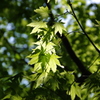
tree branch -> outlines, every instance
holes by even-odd
[[[80,61],[80,59],[76,56],[75,52],[72,49],[71,45],[70,44],[66,36],[63,33],[62,36],[59,34],[59,32],[57,33],[57,35],[61,39],[64,46],[66,49],[72,60],[75,62],[75,63],[78,67],[82,74],[81,78],[79,80],[80,83],[84,82],[85,79],[86,79],[88,76],[91,75],[91,72],[90,72],[86,69],[86,67],[83,65],[83,63]],[[53,22],[54,22],[54,17],[51,11],[51,12],[50,16],[52,21],[51,22],[52,24],[49,25],[53,25]],[[51,9],[50,5],[48,3],[46,3],[49,9]],[[86,77],[83,77],[83,76],[86,76]],[[65,69],[66,70],[66,69]],[[81,80],[80,80],[81,79]]]
[[[60,37],[58,38],[62,38],[61,39],[64,45],[72,60],[75,62],[79,69],[82,73],[84,75],[90,75],[91,74],[86,68],[81,61],[76,55],[74,51],[73,51],[71,46],[67,38],[64,34],[61,36],[59,34],[59,33],[56,34]]]
[[[93,42],[87,34],[83,27],[80,23],[75,13],[72,5],[70,0],[68,0],[68,3],[72,11],[72,14],[76,20],[81,29],[88,39],[93,46],[100,55],[100,51]]]

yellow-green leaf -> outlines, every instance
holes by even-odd
[[[54,49],[55,44],[51,42],[49,42],[46,46],[45,48],[48,53],[49,51],[50,55],[52,52],[55,53],[55,47]]]
[[[11,96],[11,94],[7,94],[3,99],[0,100],[4,100],[8,99],[9,100],[9,99]]]
[[[55,35],[58,31],[62,36],[63,29],[64,31],[65,29],[65,27],[64,27],[62,22],[56,22],[53,26]]]
[[[26,26],[34,27],[31,33],[30,34],[38,32],[37,33],[41,32],[39,31],[44,31],[40,28],[47,28],[47,26],[46,22],[40,21],[35,21],[31,23]]]
[[[100,27],[100,21],[96,20],[96,21]]]
[[[47,73],[45,72],[44,72],[38,77],[35,88],[39,87],[39,86],[45,82],[47,77]]]
[[[20,96],[16,95],[12,96],[11,95],[10,100],[22,100],[22,98]]]
[[[59,2],[57,1],[59,0],[55,0],[55,3]]]
[[[49,1],[51,0],[47,0],[47,3],[51,2]]]
[[[39,14],[44,18],[48,17],[49,16],[49,12],[50,12],[48,8],[49,7],[42,7],[44,6],[40,7],[39,9],[34,10],[35,12]],[[49,2],[50,0],[47,1]]]
[[[60,65],[60,63],[58,59],[56,59],[60,57],[59,56],[52,54],[49,61],[49,65],[50,67],[53,72],[56,72],[57,68],[57,65],[61,66]]]
[[[72,84],[70,93],[71,97],[71,100],[74,100],[75,98],[76,93],[75,95],[75,93],[76,89],[75,91],[75,86],[73,85]]]
[[[29,56],[29,58],[33,58],[29,61],[28,65],[29,64],[31,65],[37,63],[39,58],[39,54],[41,53],[36,53],[38,54],[34,54],[31,56]]]
[[[79,86],[78,85],[78,84],[75,85],[76,90],[76,94],[81,100],[81,90]]]
[[[40,68],[41,70],[41,62],[39,62],[35,64],[33,70],[32,68],[32,72],[35,72],[39,70]]]

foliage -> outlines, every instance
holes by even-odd
[[[0,100],[99,100],[100,98],[100,50],[99,52],[100,44],[99,46],[100,38],[99,28],[100,26],[100,16],[98,12],[100,12],[100,4],[92,3],[88,4],[83,0],[53,0],[35,0],[37,1],[30,0],[26,1],[18,0],[10,0],[12,1],[3,0],[0,6],[0,24],[1,22],[0,29],[0,72],[1,70],[0,77]],[[74,12],[76,15],[75,17]]]

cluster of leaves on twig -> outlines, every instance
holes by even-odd
[[[21,9],[22,5],[26,6],[30,2],[30,7],[25,8],[25,14],[26,15],[22,14],[23,18],[20,22],[22,23],[17,23],[18,27],[23,25],[25,26],[28,22],[27,17],[25,18],[23,17],[33,14],[32,18],[32,22],[27,25],[27,28],[32,30],[30,34],[31,39],[27,39],[29,30],[21,29],[26,31],[27,35],[14,32],[16,39],[9,33],[15,40],[15,43],[10,44],[10,42],[6,36],[7,35],[1,36],[0,34],[0,38],[4,41],[4,43],[0,41],[0,45],[2,44],[4,50],[0,50],[0,53],[3,52],[2,56],[3,56],[0,60],[1,69],[0,80],[0,99],[3,100],[60,100],[99,100],[100,98],[100,62],[100,57],[99,44],[98,46],[99,41],[99,37],[97,36],[98,32],[97,28],[99,29],[100,25],[100,21],[96,20],[94,21],[99,25],[93,25],[96,27],[89,27],[85,25],[85,21],[89,19],[88,13],[92,13],[89,8],[94,7],[85,5],[85,1],[83,0],[77,1],[79,0],[40,0],[40,2],[32,0],[26,1],[24,2],[19,0],[17,1],[11,1],[10,5],[14,4],[15,6],[18,2],[18,7],[20,6],[21,11],[22,12],[18,11],[19,15],[24,11]],[[5,8],[4,13],[9,14],[8,18],[14,11],[11,11]],[[61,19],[69,17],[69,22],[67,23]],[[32,51],[28,56],[29,51],[29,46],[32,45]],[[20,42],[25,44],[26,49],[20,45]],[[34,12],[30,13],[30,8],[31,6],[31,9],[35,9]],[[5,65],[6,59],[8,64],[9,65]],[[0,16],[0,21],[4,20]],[[20,31],[21,27],[17,29],[20,33]],[[14,20],[15,24],[18,21]],[[67,29],[66,27],[66,23],[68,24]],[[8,47],[4,48],[5,44]],[[11,67],[6,67],[11,64]],[[31,2],[33,2],[33,8]],[[42,4],[44,6],[39,6]],[[40,8],[37,8],[37,4],[38,6]],[[24,56],[28,55],[26,58]],[[18,45],[17,43],[16,41],[18,41]],[[20,48],[22,49],[17,49]]]
[[[59,32],[61,36],[64,29],[65,31],[65,29],[62,22],[54,22],[54,25],[53,26],[49,26],[47,22],[45,21],[43,21],[43,19],[47,19],[49,16],[49,11],[48,7],[40,7],[40,8],[35,10],[36,13],[40,15],[40,20],[34,21],[33,19],[33,22],[27,25],[34,28],[33,29],[31,33],[32,34],[36,34],[36,35],[38,39],[38,41],[34,43],[35,47],[33,50],[32,54],[27,57],[32,59],[29,62],[30,65],[33,65],[34,63],[34,68],[30,69],[32,70],[32,73],[39,74],[39,77],[35,80],[37,81],[36,83],[36,87],[40,86],[42,84],[47,80],[48,80],[48,76],[51,71],[54,73],[57,71],[57,66],[58,66],[62,67],[58,59],[59,58],[61,58],[56,54],[55,47],[56,46],[53,41],[54,40],[56,39],[56,34],[59,30]]]
[[[37,88],[45,86],[48,86],[48,83],[54,91],[55,91],[61,87],[60,84],[63,84],[59,82],[59,79],[64,79],[64,76],[67,75],[69,75],[65,78],[71,78],[68,80],[72,82],[70,84],[69,82],[69,87],[67,85],[69,92],[65,94],[67,94],[71,96],[71,100],[74,100],[76,96],[82,99],[81,94],[82,91],[81,88],[77,82],[75,82],[75,78],[72,77],[74,77],[73,72],[70,73],[66,71],[62,72],[60,72],[58,66],[64,69],[64,66],[61,65],[59,59],[60,58],[62,58],[58,55],[57,55],[55,47],[57,46],[54,41],[56,40],[57,36],[58,33],[61,35],[57,37],[59,37],[61,38],[63,34],[66,30],[63,25],[65,23],[62,23],[59,19],[54,22],[52,22],[52,25],[49,25],[49,21],[53,21],[51,20],[50,19],[50,14],[51,12],[48,6],[44,7],[43,6],[38,9],[34,10],[36,13],[36,15],[32,17],[36,19],[34,20],[33,18],[33,22],[27,25],[28,26],[33,27],[33,29],[31,33],[29,34],[33,34],[37,36],[38,41],[34,43],[35,47],[33,50],[32,54],[31,54],[27,57],[30,58],[29,64],[35,66],[32,68],[31,69],[32,74],[33,72],[32,79],[30,80],[35,81],[35,85],[32,87]],[[94,47],[97,51],[99,53],[100,53],[99,49],[98,49],[87,34],[82,26],[79,21],[75,14],[70,0],[68,0],[68,3],[72,11],[72,13],[69,13],[73,15],[81,29],[86,36],[89,41]],[[94,89],[95,89],[95,83],[94,81],[92,82],[93,79],[97,79],[96,82],[98,79],[95,77],[98,76],[96,72],[96,75],[94,74],[87,78],[85,86],[89,87],[89,90]],[[56,73],[57,76],[57,73],[59,77],[56,77],[56,80],[53,80],[53,78]],[[76,60],[76,64],[78,65],[80,70],[86,70],[81,68],[80,67],[80,65],[79,65]],[[84,74],[89,75],[91,74],[87,71],[86,71],[82,73],[86,73]],[[49,0],[47,2],[47,4],[51,1]],[[41,15],[39,17],[35,16],[37,15]],[[83,64],[81,67],[84,67]],[[63,40],[65,37],[61,39]],[[74,57],[75,57],[78,59],[75,55]],[[62,85],[65,86],[66,89],[66,85]],[[73,60],[75,59],[73,58],[72,58]],[[78,60],[79,62],[81,61],[79,60]],[[65,40],[64,43],[66,40],[65,38]],[[71,55],[70,52],[69,54]],[[68,83],[64,83],[67,84],[68,84]],[[57,2],[56,0],[55,2]],[[97,22],[99,22],[98,20]],[[97,86],[99,86],[98,84]],[[73,75],[70,75],[71,74]],[[72,81],[71,80],[72,78]]]

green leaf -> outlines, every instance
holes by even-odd
[[[55,0],[55,3],[59,2],[57,1],[59,0]]]
[[[76,94],[81,100],[81,90],[79,86],[78,85],[78,84],[75,85],[76,90]]]
[[[70,96],[71,94],[71,100],[74,100],[75,98],[75,94],[76,96],[75,92],[76,90],[74,85],[71,85]]]
[[[61,66],[59,65],[61,65],[58,59],[56,59],[60,57],[54,54],[52,54],[50,58],[48,66],[49,65],[50,66],[52,71],[55,72],[56,72],[57,68],[57,65]]]
[[[55,48],[53,47],[57,45],[53,44],[55,43],[49,42],[46,46],[45,48],[47,53],[48,51],[50,54],[55,53]]]
[[[30,34],[38,32],[36,33],[38,33],[44,30],[40,29],[43,28],[47,28],[47,26],[46,22],[40,21],[35,21],[31,23],[26,26],[34,27],[31,33]]]
[[[59,0],[55,0],[55,3],[59,2],[57,1]],[[49,0],[46,2],[49,3],[51,1]]]
[[[49,12],[50,12],[47,6],[45,7],[41,6],[43,7],[38,8],[40,9],[33,10],[37,13],[40,14],[43,18],[47,18],[49,16]],[[50,0],[47,1],[49,2]]]
[[[34,67],[34,69],[33,67],[31,71],[34,72],[37,72],[40,68],[41,70],[41,62],[39,62],[35,64]]]
[[[64,30],[66,30],[65,27],[64,27],[62,22],[56,22],[53,26],[55,35],[58,31],[62,36],[63,29]]]
[[[45,72],[43,72],[38,78],[36,82],[36,84],[35,88],[39,87],[41,85],[46,81],[47,77],[48,74]]]
[[[51,2],[49,1],[51,0],[47,0],[47,3]]]
[[[50,67],[48,63],[46,66],[46,72],[49,73],[51,68],[51,65]]]
[[[44,36],[42,35],[43,42],[50,43],[48,42],[52,41],[53,38],[55,38],[54,35],[53,31],[51,29],[47,28],[48,29],[44,28],[46,29],[44,32]]]
[[[25,76],[25,78],[31,82],[32,81],[36,81],[38,77],[38,74],[37,76],[38,73],[33,73],[33,74]]]
[[[11,96],[11,94],[7,94],[3,99],[0,100],[5,100],[10,98]]]
[[[66,74],[66,78],[68,79],[68,83],[71,84],[74,82],[75,78],[74,73],[73,75],[73,71],[68,71]]]
[[[59,89],[59,82],[55,79],[50,80],[52,81],[51,84],[51,88],[55,91],[57,89]]]
[[[41,63],[42,67],[43,71],[45,67],[48,62],[48,56],[46,54],[42,54],[42,53],[38,56],[40,56],[39,59],[39,60],[42,64]]]
[[[20,96],[16,95],[12,96],[11,95],[10,100],[22,100],[22,98]]]
[[[100,21],[96,20],[96,21],[100,27]]]
[[[31,65],[37,63],[39,58],[39,54],[41,53],[36,53],[38,54],[33,54],[32,56],[28,56],[29,58],[33,58],[28,62],[30,63],[27,63]]]
[[[56,72],[56,68],[57,68],[56,64],[52,57],[51,57],[49,62],[49,66],[50,66],[52,71],[55,72]]]

